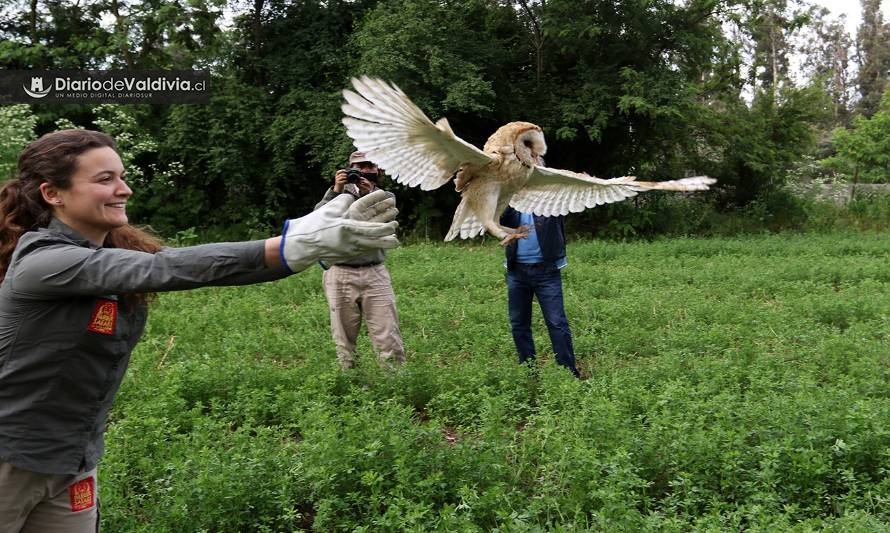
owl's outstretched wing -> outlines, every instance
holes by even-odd
[[[585,209],[608,203],[618,202],[647,190],[692,191],[707,190],[716,180],[706,176],[700,176],[661,182],[641,182],[631,175],[612,179],[600,179],[585,174],[559,169],[536,166],[533,171],[526,185],[512,196],[508,204],[520,211],[545,216],[565,215],[571,212],[579,212]]]
[[[365,76],[351,79],[356,92],[346,89],[343,94],[346,101],[341,108],[345,116],[342,120],[357,149],[365,152],[368,158],[391,175],[397,182],[427,190],[438,188],[449,180],[461,165],[468,163],[482,165],[491,161],[490,156],[456,136],[444,118],[435,124],[396,86],[381,80]]]

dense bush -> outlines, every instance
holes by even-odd
[[[878,110],[871,117],[857,116],[854,120],[851,128],[839,128],[834,131],[832,141],[837,151],[837,154],[822,161],[824,166],[838,172],[846,178],[855,182],[872,183],[890,183],[890,89],[884,93]]]
[[[877,230],[890,228],[890,193],[872,192],[858,192],[847,205],[817,198],[812,195],[799,195],[782,188],[761,196],[742,207],[728,211],[719,209],[717,195],[705,194],[648,193],[618,204],[612,204],[569,216],[566,231],[581,238],[593,237],[611,239],[653,238],[659,236],[729,236],[770,232],[817,232],[847,230]]]

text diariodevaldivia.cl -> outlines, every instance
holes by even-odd
[[[141,79],[126,78],[120,79],[112,78],[104,80],[95,80],[91,78],[82,79],[60,78],[55,78],[53,86],[56,91],[86,91],[125,92],[173,91],[198,92],[206,90],[206,80],[198,81],[178,78],[170,79],[161,77]]]

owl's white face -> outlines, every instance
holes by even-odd
[[[545,154],[547,150],[546,143],[542,131],[536,126],[524,131],[517,136],[514,142],[514,152],[518,160],[525,166],[530,167],[543,164],[542,158]]]

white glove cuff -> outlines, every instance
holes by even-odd
[[[289,265],[284,253],[286,240],[287,232],[291,219],[285,219],[281,233],[281,237],[279,247],[279,257],[281,262],[284,266],[287,271],[292,274],[296,272],[289,266]]]

